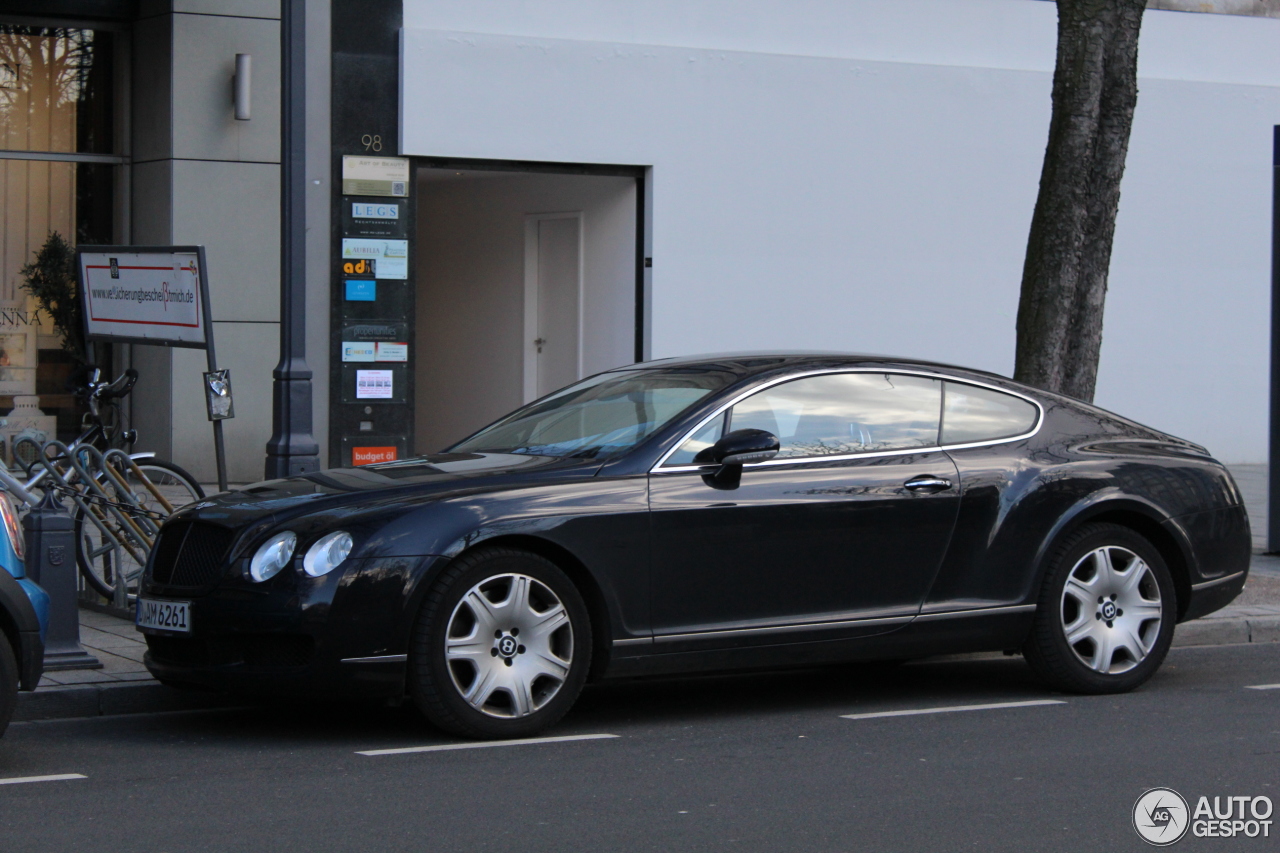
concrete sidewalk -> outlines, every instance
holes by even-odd
[[[130,621],[83,608],[80,612],[82,646],[104,664],[102,670],[75,670],[45,674],[36,692],[21,693],[14,720],[34,720],[219,707],[236,703],[233,698],[216,694],[194,693],[169,688],[152,679],[142,663],[145,643]],[[1245,498],[1253,528],[1255,551],[1246,588],[1233,604],[1207,617],[1178,625],[1175,635],[1174,647],[1280,642],[1280,558],[1262,555],[1266,507],[1266,465],[1235,465],[1231,468]]]

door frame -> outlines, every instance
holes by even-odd
[[[525,214],[524,219],[525,238],[524,255],[524,338],[522,350],[523,362],[523,403],[529,403],[538,397],[538,369],[535,339],[538,335],[538,311],[539,223],[550,220],[577,220],[578,242],[577,308],[576,379],[582,378],[583,366],[583,340],[585,253],[585,237],[584,218],[582,210]]]

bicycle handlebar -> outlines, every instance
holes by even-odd
[[[109,384],[96,387],[93,393],[94,397],[101,400],[120,398],[129,395],[139,376],[138,370],[129,367],[122,375]]]

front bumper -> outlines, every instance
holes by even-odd
[[[144,581],[141,596],[151,600],[189,600],[191,632],[187,635],[141,628],[149,646],[143,662],[157,679],[174,686],[262,694],[358,696],[368,698],[385,698],[403,695],[407,636],[412,619],[405,593],[422,561],[419,557],[354,561],[321,578],[309,578],[291,567],[263,584],[252,584],[230,570],[212,591],[199,595],[182,595],[180,591]]]

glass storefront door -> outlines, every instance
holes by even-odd
[[[71,246],[113,243],[116,178],[124,159],[114,149],[115,38],[112,32],[77,28],[27,26],[0,22],[0,415],[6,422],[0,429],[0,451],[7,462],[14,437],[24,433],[69,439],[78,434],[82,410],[67,382],[73,380],[87,354],[68,352],[50,317],[23,287],[23,271],[56,233]],[[101,346],[94,362],[109,371],[109,354]]]

